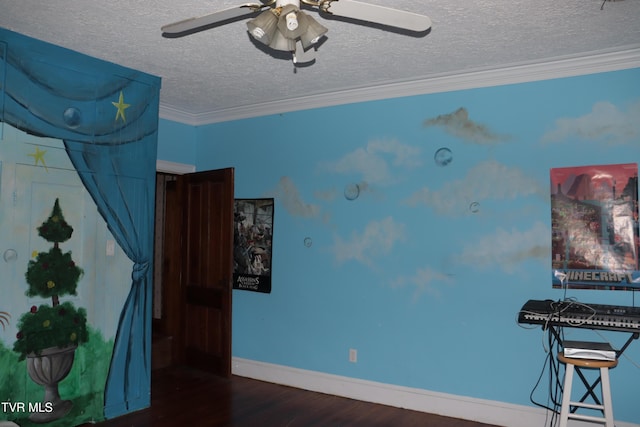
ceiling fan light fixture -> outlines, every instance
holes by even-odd
[[[296,41],[296,49],[293,53],[293,62],[295,66],[303,66],[312,64],[315,60],[315,49],[310,49],[308,50],[304,49],[300,40]]]
[[[248,31],[253,38],[268,46],[272,42],[274,37],[278,30],[278,16],[270,9],[263,12],[255,18],[247,22]]]
[[[300,37],[304,49],[307,49],[317,42],[322,36],[328,32],[328,29],[315,20],[314,18],[310,16],[305,14],[305,21],[307,29]]]
[[[284,36],[281,31],[276,31],[271,42],[268,46],[271,48],[276,50],[292,52],[295,51],[295,39],[291,39]]]

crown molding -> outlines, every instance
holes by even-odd
[[[276,101],[202,113],[188,113],[160,103],[160,118],[196,126],[282,113],[354,103],[409,96],[520,83],[622,70],[640,67],[640,44],[624,50],[610,51],[601,51],[585,56],[575,56],[555,58],[545,62],[516,64],[498,69],[482,69],[453,74],[440,74],[417,80],[394,82],[374,86]]]
[[[159,118],[170,120],[176,122],[194,126],[197,126],[201,124],[208,124],[206,123],[198,123],[196,114],[190,113],[160,102],[159,109]]]

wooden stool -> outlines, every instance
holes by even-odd
[[[614,427],[614,420],[611,393],[610,388],[609,369],[617,366],[618,361],[571,358],[559,353],[557,357],[559,361],[565,364],[565,376],[563,388],[563,393],[560,417],[560,427],[568,427],[568,419],[575,419],[599,423],[603,424],[607,427]],[[574,370],[576,368],[588,390],[581,401],[577,402],[571,401],[571,394]],[[580,368],[595,369],[600,369],[600,379],[590,386],[579,371]],[[571,406],[578,408],[585,408],[593,410],[598,410],[603,413],[603,417],[592,416],[579,414],[572,412]],[[601,405],[594,392],[593,389],[599,382],[601,382],[601,393],[603,401]],[[590,394],[596,404],[584,403],[584,399]]]

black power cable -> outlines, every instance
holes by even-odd
[[[562,328],[557,328],[554,332],[551,327],[545,326],[546,336],[547,355],[544,361],[542,369],[534,386],[530,394],[530,402],[537,406],[545,409],[552,414],[548,420],[549,427],[553,427],[557,424],[559,420],[558,416],[560,411],[563,387],[561,379],[560,363],[557,359],[558,352],[561,351],[561,342],[558,338],[562,339],[563,333]],[[544,376],[545,372],[548,372],[548,394],[549,398],[546,404],[535,401],[534,394],[540,385]],[[557,316],[560,316],[560,310],[558,310]]]

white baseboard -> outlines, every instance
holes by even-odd
[[[232,363],[232,373],[236,375],[307,390],[418,411],[506,427],[538,427],[547,425],[548,412],[541,408],[455,395],[346,377],[234,357]],[[630,423],[616,422],[616,427],[640,427],[640,425]],[[572,427],[593,427],[593,423],[573,422]]]

